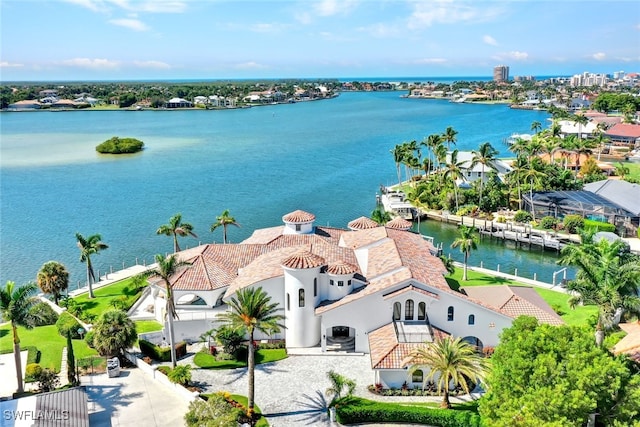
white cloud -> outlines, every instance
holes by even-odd
[[[141,21],[137,19],[124,18],[122,19],[117,19],[109,20],[108,22],[114,25],[123,27],[128,28],[135,31],[145,31],[149,30],[149,27]]]
[[[529,59],[528,58],[528,53],[524,52],[516,51],[512,51],[505,54],[509,59],[516,60],[516,61]]]
[[[373,25],[365,27],[361,27],[356,30],[364,32],[373,37],[380,38],[394,37],[407,33],[401,31],[397,26],[389,25],[382,23],[378,23]]]
[[[415,3],[413,12],[408,21],[408,29],[417,30],[428,27],[436,23],[449,24],[472,21],[476,22],[488,21],[501,14],[502,10],[500,8],[483,1],[478,8],[473,6],[479,3],[466,3],[454,2],[450,0],[436,0],[438,1],[421,2]]]
[[[489,45],[497,46],[498,44],[497,42],[492,36],[488,35],[484,35],[483,38],[483,42]]]
[[[114,8],[132,12],[163,13],[183,13],[187,8],[187,3],[183,1],[167,0],[148,0],[144,1],[116,0],[62,0],[66,2],[77,5],[98,13],[105,13],[112,12]]]
[[[61,64],[67,66],[84,68],[93,69],[113,69],[118,68],[120,62],[103,59],[76,58],[75,58],[73,59],[65,60],[61,62]]]
[[[260,33],[273,33],[280,32],[288,26],[282,24],[274,23],[258,23],[249,26],[249,30],[253,32]]]
[[[64,0],[62,1],[80,6],[95,12],[101,12],[99,13],[107,12],[108,8],[102,0]]]
[[[239,69],[248,70],[255,69],[259,70],[261,69],[265,69],[269,68],[265,65],[261,64],[251,61],[244,63],[236,64],[234,68]]]
[[[333,16],[339,14],[344,14],[348,13],[352,10],[357,6],[357,1],[351,0],[323,0],[313,5],[313,9],[316,14],[320,16]]]
[[[161,69],[169,69],[172,67],[168,64],[160,61],[134,61],[134,65],[140,68]]]
[[[446,59],[442,58],[424,58],[415,61],[416,64],[440,64],[445,63],[448,61]]]
[[[592,56],[592,58],[598,61],[601,61],[605,59],[606,58],[606,54],[602,52],[597,52],[599,53],[594,53]]]
[[[0,68],[17,68],[25,66],[23,64],[15,63],[11,63],[7,61],[0,61]]]

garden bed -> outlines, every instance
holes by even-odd
[[[233,356],[221,353],[215,356],[205,350],[197,353],[194,358],[194,364],[203,369],[231,369],[247,367],[247,361],[234,359]],[[256,365],[261,364],[268,363],[284,359],[288,357],[286,349],[282,348],[272,349],[261,349],[256,350],[255,357]]]

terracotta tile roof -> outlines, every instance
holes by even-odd
[[[640,320],[633,323],[619,323],[619,327],[628,334],[620,340],[613,348],[614,354],[627,354],[630,358],[640,364]]]
[[[287,214],[282,217],[283,222],[292,223],[304,223],[311,222],[315,220],[315,215],[301,210],[297,210]]]
[[[328,266],[327,273],[335,275],[344,275],[353,274],[358,272],[358,268],[352,264],[347,263],[342,261],[337,261],[339,262],[333,263]]]
[[[521,315],[526,315],[535,317],[541,322],[553,325],[563,325],[564,321],[562,319],[533,288],[528,287],[501,285],[491,286],[463,287],[464,291],[473,299],[481,301],[485,306],[488,305],[513,318],[515,318]]]
[[[613,136],[625,137],[634,138],[640,138],[640,125],[634,124],[622,123],[618,123],[613,126],[606,131],[604,135]]]
[[[279,237],[283,235],[284,226],[282,225],[280,226],[267,228],[254,230],[251,236],[243,241],[242,244],[267,244],[272,241]]]
[[[348,228],[352,230],[358,230],[374,228],[381,226],[371,219],[364,216],[360,217],[351,221],[347,224]]]
[[[409,285],[402,288],[384,295],[383,296],[384,299],[389,299],[412,291],[415,292],[420,293],[434,299],[439,299],[439,295],[435,293],[422,289],[412,285]]]
[[[397,250],[395,243],[393,240],[386,238],[379,243],[368,249],[368,261],[364,275],[371,279],[382,274],[402,267],[402,262]]]
[[[413,224],[409,221],[406,220],[401,217],[398,216],[393,219],[385,224],[385,227],[400,230],[409,230],[412,226]]]
[[[376,242],[387,236],[387,230],[383,227],[379,227],[375,228],[355,231],[348,231],[343,233],[341,237],[340,245],[354,249],[364,247]]]
[[[289,268],[296,269],[304,269],[317,268],[322,266],[326,264],[326,261],[321,257],[310,252],[306,250],[301,250],[286,258],[282,261],[282,265]]]
[[[393,323],[389,323],[368,334],[371,362],[372,369],[404,369],[407,365],[406,360],[413,350],[426,344],[424,343],[399,343]],[[433,339],[441,339],[449,335],[445,331],[432,327],[434,334]]]

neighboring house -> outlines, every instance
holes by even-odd
[[[615,355],[624,354],[637,363],[640,364],[640,320],[632,323],[621,323],[618,325],[626,334],[613,348],[612,350]]]
[[[179,318],[174,322],[177,340],[196,340],[203,332],[219,326],[217,315],[228,310],[226,302],[242,289],[261,286],[282,310],[286,328],[274,336],[256,335],[257,340],[284,339],[288,348],[314,348],[320,352],[340,351],[370,353],[377,380],[387,387],[397,387],[407,380],[406,370],[398,364],[409,349],[447,335],[462,337],[480,349],[498,345],[500,331],[511,325],[518,313],[517,308],[506,310],[451,289],[444,277],[446,271],[433,245],[419,234],[407,230],[406,221],[398,218],[381,227],[362,217],[350,222],[349,229],[315,226],[314,214],[298,210],[283,216],[284,225],[254,231],[251,237],[238,244],[208,244],[180,252],[178,257],[192,264],[171,278]],[[143,308],[160,322],[164,320],[164,289],[161,282],[152,282],[139,304],[130,313]]]
[[[586,99],[580,98],[575,98],[577,99],[572,99],[569,103],[568,107],[569,111],[576,111],[589,109],[591,106],[592,102]]]
[[[620,207],[629,214],[622,219],[623,223],[630,224],[636,227],[640,226],[640,184],[627,182],[628,181],[614,179],[604,180],[589,183],[584,186],[584,190],[595,194]]]
[[[62,390],[25,396],[10,400],[0,400],[0,411],[2,418],[0,425],[4,427],[37,426],[53,426],[90,427],[87,396],[84,387],[75,387]]]
[[[194,106],[191,102],[181,98],[173,98],[166,102],[165,107],[168,108],[190,108]]]
[[[617,145],[623,145],[631,148],[640,147],[640,125],[623,123],[619,123],[614,125],[605,132],[605,136],[609,138],[612,144]]]
[[[578,123],[571,120],[560,120],[557,122],[561,128],[560,132],[562,137],[570,135],[574,135],[580,138],[588,138],[592,136],[597,129],[597,125],[595,122],[591,121],[583,125]]]
[[[101,101],[93,97],[86,95],[84,95],[75,99],[74,98],[74,102],[80,104],[85,103],[94,106],[100,102]]]
[[[195,97],[194,98],[194,105],[201,105],[206,106],[209,102],[208,103],[208,98],[205,96],[197,96]]]
[[[472,167],[473,153],[469,151],[458,151],[458,162],[463,163],[461,168],[464,176],[464,180],[458,180],[457,185],[460,187],[464,187],[468,188],[475,181],[480,180],[483,176],[483,164],[477,164]],[[505,182],[506,178],[505,175],[513,169],[507,161],[497,159],[493,162],[494,168],[487,166],[484,167],[484,177],[483,182],[485,183],[489,180],[490,172],[495,171],[502,182]],[[447,154],[447,162],[450,162],[450,153]]]
[[[8,107],[9,110],[29,110],[40,109],[42,106],[42,104],[36,100],[22,100],[24,101],[20,101],[13,103],[9,104]]]
[[[64,109],[74,109],[83,104],[84,103],[78,103],[72,100],[68,99],[62,99],[50,104],[51,108]]]

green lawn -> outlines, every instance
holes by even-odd
[[[41,353],[40,365],[44,368],[54,369],[59,372],[61,364],[62,350],[66,345],[66,339],[59,335],[55,325],[50,325],[34,328],[30,330],[20,327],[18,329],[18,335],[21,342],[21,346],[36,346]],[[7,353],[13,351],[13,344],[10,324],[0,325],[0,353]],[[88,347],[84,340],[73,340],[74,353],[76,360],[82,358],[98,354],[95,350]]]
[[[597,313],[597,307],[593,306],[579,306],[574,309],[570,308],[568,303],[569,295],[564,293],[538,287],[534,287],[535,291],[552,307],[560,311],[560,315],[567,324],[576,326],[588,324],[588,319]],[[455,274],[445,277],[449,285],[453,290],[459,290],[460,287],[473,286],[505,285],[526,286],[531,286],[526,284],[469,270],[467,282],[462,280],[463,268],[456,268]]]
[[[194,364],[203,369],[230,369],[246,367],[247,363],[243,361],[231,360],[216,360],[214,356],[204,352],[198,352],[194,358]],[[284,359],[287,357],[286,349],[259,349],[256,353],[256,364],[262,364]]]
[[[135,321],[136,329],[137,333],[139,334],[158,331],[162,330],[163,326],[158,322],[154,320],[139,320]]]
[[[141,292],[136,292],[134,285],[133,287],[134,276],[94,290],[95,298],[90,299],[88,293],[80,295],[74,298],[77,304],[82,308],[84,312],[98,316],[103,312],[114,307],[112,301],[121,299],[126,300],[126,306],[129,307],[139,298]]]
[[[632,162],[625,162],[622,164],[628,168],[629,168],[630,173],[629,173],[628,177],[637,180],[635,181],[640,181],[640,163]],[[615,167],[616,163],[614,163]]]

